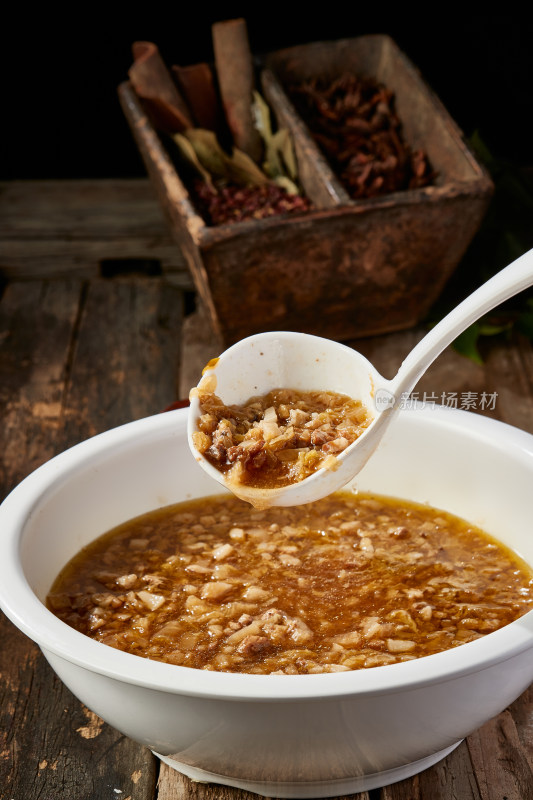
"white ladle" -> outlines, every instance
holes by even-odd
[[[407,397],[436,357],[463,331],[490,310],[533,284],[533,250],[530,250],[494,276],[463,301],[436,325],[411,351],[392,380],[384,379],[366,358],[358,352],[332,340],[295,332],[267,332],[243,339],[225,351],[206,368],[202,380],[216,378],[216,393],[226,405],[241,404],[254,395],[263,395],[276,388],[303,390],[327,390],[344,394],[361,401],[373,417],[373,421],[359,438],[337,457],[337,469],[321,469],[301,482],[274,489],[260,489],[244,486],[231,490],[256,506],[287,506],[303,504],[319,499],[345,486],[362,468],[377,446],[401,405],[402,398]],[[200,414],[199,401],[192,391],[189,418],[189,443],[196,460],[216,480],[226,486],[224,475],[209,463],[194,447],[191,437]]]

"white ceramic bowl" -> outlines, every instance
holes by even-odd
[[[221,490],[196,464],[187,445],[185,409],[131,423],[93,438],[52,459],[24,480],[0,506],[0,605],[13,622],[38,644],[60,678],[82,702],[120,731],[152,749],[162,759],[190,777],[230,785],[276,797],[325,797],[367,790],[411,776],[446,756],[463,738],[518,697],[533,680],[533,611],[496,633],[446,652],[405,663],[352,672],[297,676],[239,675],[196,670],[143,659],[102,645],[69,628],[48,611],[42,602],[60,567],[86,543],[119,522],[159,506],[195,496],[217,493]],[[357,480],[359,488],[424,502],[457,513],[491,532],[533,564],[532,507],[533,437],[508,426],[464,411],[428,407],[403,411]]]

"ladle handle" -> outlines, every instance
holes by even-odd
[[[409,394],[420,378],[435,359],[457,336],[486,313],[508,299],[533,285],[533,250],[529,250],[491,278],[464,300],[448,314],[416,345],[403,362],[396,376],[391,382],[394,396],[398,399],[403,394]]]

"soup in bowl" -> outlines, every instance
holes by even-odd
[[[194,462],[187,444],[187,411],[177,410],[131,423],[95,437],[50,460],[24,480],[0,506],[0,605],[13,622],[38,645],[60,678],[85,705],[119,730],[149,748],[164,761],[193,779],[231,785],[273,797],[324,797],[372,789],[413,775],[449,754],[462,739],[517,698],[533,681],[533,614],[529,611],[504,627],[441,652],[411,659],[408,649],[393,662],[361,669],[295,672],[224,671],[222,661],[206,669],[139,656],[94,640],[59,619],[46,605],[50,589],[67,562],[106,531],[153,510],[218,494],[221,488]],[[347,490],[402,499],[459,516],[504,544],[528,565],[533,565],[530,488],[533,477],[533,437],[501,423],[460,410],[418,407],[403,410],[373,457]]]

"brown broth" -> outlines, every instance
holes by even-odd
[[[533,608],[533,570],[502,544],[474,526],[450,514],[423,505],[375,495],[338,493],[306,506],[258,510],[232,496],[215,496],[164,508],[136,518],[101,536],[77,555],[60,573],[47,598],[48,607],[64,622],[100,642],[140,656],[195,668],[233,672],[297,674],[353,670],[402,662],[458,646],[499,629]]]

